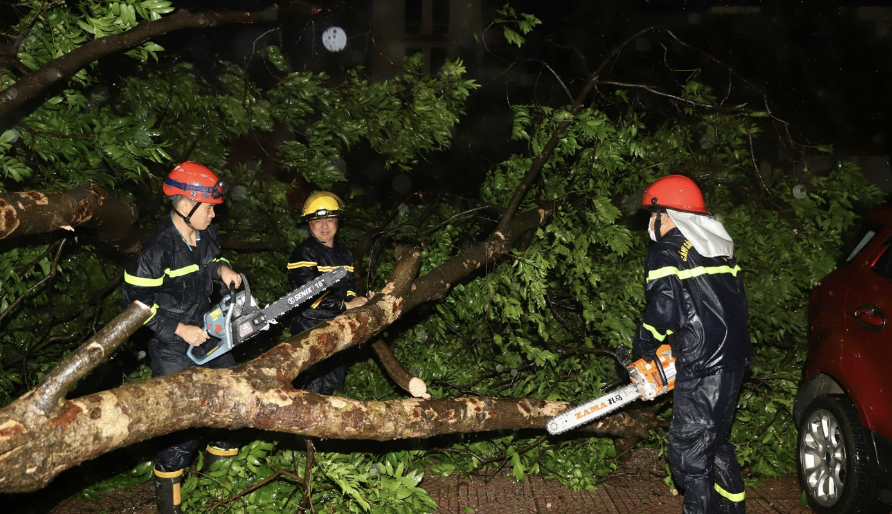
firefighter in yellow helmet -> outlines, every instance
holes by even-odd
[[[348,278],[324,292],[296,312],[291,323],[291,334],[297,334],[309,329],[350,309],[364,305],[370,298],[366,296],[358,296],[355,291],[353,256],[349,249],[341,245],[335,240],[344,206],[343,201],[334,193],[323,191],[311,195],[304,203],[302,210],[303,219],[308,223],[311,236],[297,246],[292,253],[287,266],[289,278],[293,288],[300,287],[324,273],[341,267],[350,272]],[[297,387],[318,393],[329,395],[344,385],[348,363],[343,352],[318,364],[300,375],[294,383]]]

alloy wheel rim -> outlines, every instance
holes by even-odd
[[[803,425],[802,429],[804,433],[801,439],[799,451],[800,461],[808,494],[820,505],[829,507],[835,504],[840,498],[845,486],[847,455],[842,430],[835,416],[827,410],[819,409],[810,416]]]

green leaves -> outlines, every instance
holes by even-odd
[[[673,93],[689,101],[681,109],[647,110],[626,91],[606,88],[575,114],[569,105],[512,104],[511,140],[518,141],[517,153],[488,168],[477,198],[417,196],[391,216],[392,206],[372,205],[356,190],[348,208],[351,218],[379,226],[369,272],[370,288],[382,287],[394,264],[391,243],[409,243],[421,247],[423,275],[487,237],[498,215],[562,122],[568,124],[521,206],[522,210],[554,205],[550,218],[511,252],[472,271],[444,297],[388,328],[388,342],[411,373],[425,379],[434,398],[474,395],[577,401],[591,399],[618,378],[611,352],[619,345],[630,346],[645,303],[642,267],[649,243],[633,194],[659,176],[676,172],[695,177],[737,244],[737,258],[745,274],[756,355],[752,379],[745,384],[733,435],[741,463],[762,474],[779,474],[791,469],[795,436],[790,413],[796,375],[789,371],[803,363],[808,290],[833,267],[844,234],[856,219],[856,206],[881,198],[854,166],[844,162],[827,174],[756,176],[749,139],[760,135],[766,114],[697,108],[717,101],[708,85],[690,80]],[[422,55],[406,56],[403,73],[387,83],[369,81],[356,69],[337,82],[324,73],[296,71],[278,46],[262,50],[270,75],[258,82],[239,65],[217,60],[210,78],[183,60],[163,60],[163,47],[148,41],[126,53],[144,64],[141,73],[113,83],[89,66],[0,136],[0,190],[63,190],[91,180],[122,197],[140,200],[144,226],[155,226],[167,208],[148,196],[174,162],[190,159],[209,165],[234,187],[223,232],[236,241],[294,244],[308,236],[297,225],[291,193],[301,177],[317,188],[327,188],[359,174],[343,164],[358,147],[378,152],[386,166],[412,172],[426,155],[449,148],[476,85],[460,60],[447,61],[436,76],[422,74]],[[522,481],[529,473],[551,474],[572,488],[593,488],[612,468],[616,452],[610,439],[547,440],[537,445],[524,434],[500,433],[485,439],[459,436],[444,443],[452,451],[426,455],[415,452],[315,454],[313,501],[342,512],[420,512],[436,508],[420,486],[424,469],[439,473],[501,470]],[[54,252],[45,244],[0,252],[0,316],[25,297],[3,322],[0,362],[28,355],[27,365],[0,368],[0,398],[4,404],[43,377],[69,348],[33,353],[42,341],[68,336],[75,345],[119,310],[119,291],[103,298],[94,318],[80,313],[93,294],[115,279],[121,268],[82,239],[69,242],[54,278],[31,290],[51,273]],[[189,474],[183,488],[188,510],[199,511],[276,475],[275,479],[224,507],[235,512],[296,512],[304,487],[293,475],[305,473],[305,455],[290,448],[256,440],[229,461]],[[164,0],[49,4],[35,1],[15,29],[22,35],[18,58],[33,70],[96,38],[129,30],[142,20],[157,19],[174,8]],[[229,253],[233,266],[264,286],[254,294],[265,303],[291,289],[284,272],[288,251]],[[352,365],[343,395],[375,401],[405,397],[371,358]],[[497,12],[507,43],[520,47],[539,20],[506,5]],[[262,140],[261,162],[240,163],[234,144]],[[126,374],[132,382],[146,379],[151,373],[143,362]],[[15,85],[15,69],[0,76],[4,92]],[[263,173],[271,160],[277,167],[276,177]],[[342,238],[357,238],[355,229],[345,227]]]
[[[419,487],[425,473],[412,467],[420,452],[392,452],[378,458],[365,454],[351,454],[320,452],[314,453],[312,502],[340,512],[358,512],[406,514],[434,511],[437,507],[425,490]],[[236,512],[279,512],[296,510],[303,494],[303,484],[293,477],[302,474],[306,466],[305,454],[289,449],[275,449],[275,443],[255,441],[240,450],[238,456],[215,463],[210,469],[188,472],[183,489],[184,505],[202,511],[221,500],[266,481],[264,485],[226,504],[226,508]],[[289,472],[276,474],[278,470]]]
[[[503,24],[503,33],[505,38],[509,43],[514,44],[519,48],[525,43],[525,39],[521,34],[525,35],[532,31],[535,26],[541,24],[541,20],[530,14],[524,13],[519,13],[507,3],[502,8],[495,10],[501,18],[495,19],[495,23]]]
[[[272,64],[279,72],[288,73],[291,71],[290,67],[280,49],[276,46],[270,45],[263,49],[264,56],[270,64]]]

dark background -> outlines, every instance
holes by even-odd
[[[595,1],[523,1],[509,2],[516,10],[533,14],[542,21],[520,51],[505,43],[497,26],[485,32],[486,50],[480,51],[481,39],[464,42],[461,51],[471,77],[483,86],[473,94],[451,151],[428,155],[410,175],[384,169],[382,159],[361,147],[344,158],[354,186],[361,186],[372,196],[396,201],[412,190],[447,190],[474,196],[485,171],[512,152],[524,151],[523,143],[510,143],[510,102],[570,103],[566,93],[542,63],[547,62],[574,96],[608,53],[639,30],[651,26],[668,28],[680,39],[718,59],[748,82],[732,78],[728,103],[760,107],[767,97],[771,112],[790,123],[791,136],[801,144],[833,144],[838,158],[874,156],[881,169],[892,149],[888,118],[890,103],[888,89],[892,72],[891,2],[754,1],[662,0]],[[212,76],[219,58],[246,65],[251,52],[269,44],[281,44],[296,70],[325,71],[335,78],[356,65],[364,65],[371,75],[376,35],[370,33],[374,0],[315,2],[321,9],[311,16],[286,14],[270,25],[245,25],[182,31],[157,39],[167,50],[162,57],[191,60]],[[631,43],[609,69],[611,80],[654,85],[668,91],[684,82],[694,69],[700,69],[700,80],[712,85],[720,98],[729,86],[729,70],[692,50],[671,42],[667,37],[649,34]],[[271,2],[191,0],[175,4],[191,10],[264,9]],[[327,52],[320,44],[321,31],[332,25],[343,27],[350,37],[346,50],[338,53]],[[261,158],[262,151],[237,143],[233,159],[250,162]],[[273,79],[264,63],[256,58],[251,61],[251,77],[260,84]],[[506,0],[483,0],[481,25],[485,27]],[[136,65],[119,56],[102,63],[109,76]],[[0,4],[0,25],[5,29],[17,19],[10,2]],[[776,148],[769,144],[758,157],[777,161]],[[640,93],[637,100],[646,108],[662,100]],[[286,9],[300,10],[300,5],[279,2]]]

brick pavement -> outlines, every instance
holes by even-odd
[[[523,483],[500,475],[487,480],[483,477],[464,478],[456,476],[444,477],[428,474],[421,485],[439,505],[439,514],[571,514],[596,512],[610,514],[677,514],[681,512],[683,496],[673,496],[659,478],[637,476],[613,478],[593,491],[571,491],[555,480],[547,480],[537,476],[531,476]],[[794,476],[777,479],[763,479],[758,487],[747,488],[747,511],[751,514],[811,514],[813,510],[799,505],[801,492]]]
[[[664,483],[665,461],[654,449],[639,449],[617,462],[617,469],[608,476],[606,482],[592,491],[573,491],[564,487],[556,480],[529,475],[523,484],[505,476],[504,470],[496,476],[477,475],[469,477],[456,474],[446,477],[428,471],[420,484],[438,504],[437,514],[579,514],[583,513],[626,514],[680,514],[683,498],[672,494]],[[760,485],[747,489],[746,500],[748,514],[813,514],[812,509],[799,505],[801,493],[797,479],[792,475],[776,479],[760,479]],[[104,495],[101,501],[103,511],[111,513],[126,512],[133,514],[156,514],[152,482],[147,482],[131,490]],[[24,514],[79,514],[96,511],[96,503],[73,496],[60,502],[56,499],[41,506],[35,505],[9,511]]]
[[[562,486],[558,481],[530,475],[524,483],[500,475],[489,480],[482,476],[463,478],[456,475],[442,477],[429,472],[420,484],[439,505],[438,514],[640,514],[681,514],[682,496],[673,496],[660,479],[649,473],[613,476],[604,484],[593,491],[572,491]],[[812,514],[811,508],[799,506],[800,491],[795,478],[763,479],[761,485],[747,489],[747,509],[749,514]],[[111,513],[126,512],[133,514],[157,514],[154,504],[153,489],[150,482],[139,486],[124,494],[110,494],[102,499],[102,511]],[[46,508],[34,506],[15,508],[11,511],[23,514],[35,514],[49,512],[53,514],[80,514],[97,511],[96,502],[72,497]]]

